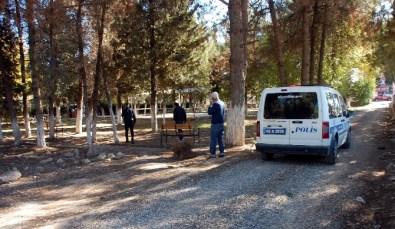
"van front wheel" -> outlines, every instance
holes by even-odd
[[[268,161],[273,159],[274,153],[269,153],[261,152],[261,156],[262,160]]]
[[[326,163],[332,165],[334,165],[336,162],[337,154],[338,144],[337,139],[334,138],[331,143],[328,154],[325,159]]]

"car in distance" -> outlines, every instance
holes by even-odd
[[[376,97],[372,100],[377,101],[392,101],[392,96],[394,95],[390,94],[383,94],[375,96]]]

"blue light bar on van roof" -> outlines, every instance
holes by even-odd
[[[281,91],[282,92],[288,91],[288,89],[284,88],[282,88]]]

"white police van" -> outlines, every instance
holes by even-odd
[[[271,160],[275,154],[323,155],[327,164],[335,164],[338,147],[346,148],[350,148],[351,142],[351,127],[349,118],[350,114],[342,97],[338,91],[329,86],[292,86],[290,87],[281,87],[264,89],[261,95],[257,118],[256,141],[256,150],[260,152],[263,160]]]

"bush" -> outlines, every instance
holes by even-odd
[[[193,154],[192,147],[191,143],[183,141],[184,142],[180,142],[175,145],[172,150],[175,158],[180,160],[185,159],[189,159],[193,157],[194,156]]]

